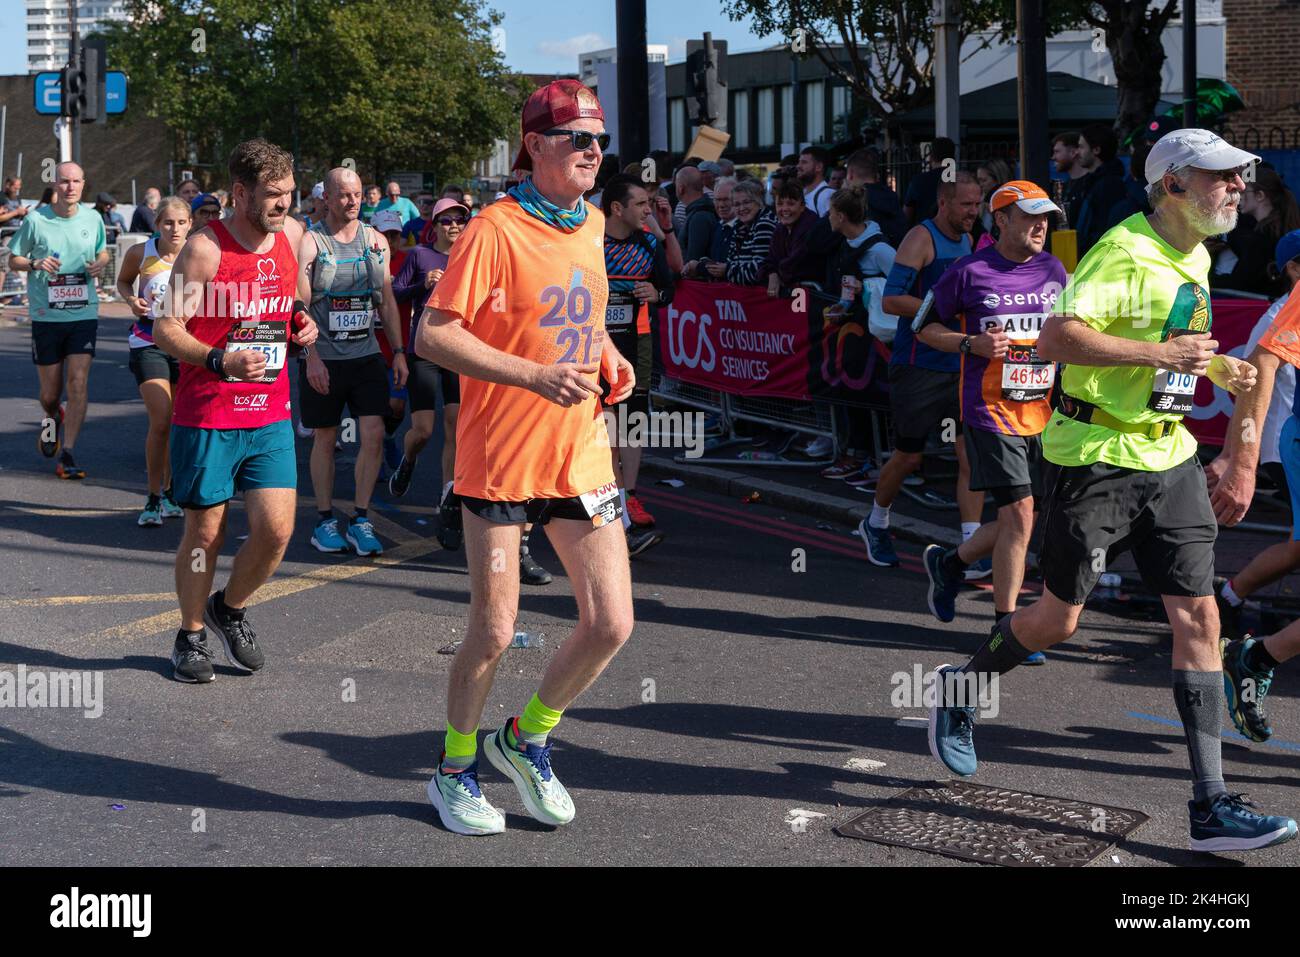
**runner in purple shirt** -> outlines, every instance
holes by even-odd
[[[1061,262],[1045,250],[1048,215],[1059,210],[1042,189],[1028,181],[1012,181],[997,189],[990,198],[998,242],[954,263],[933,287],[918,338],[934,349],[960,354],[959,395],[973,491],[988,491],[997,507],[997,521],[986,524],[957,548],[929,545],[923,557],[930,578],[929,605],[935,616],[946,623],[955,617],[955,600],[967,565],[992,553],[995,621],[1013,613],[1023,581],[1025,561],[1034,521],[1035,502],[1044,494],[1044,465],[1040,436],[1052,413],[1050,397],[1055,377],[1055,364],[1040,359],[1035,349],[1039,333],[1068,277]],[[1024,663],[1046,663],[1042,658]]]

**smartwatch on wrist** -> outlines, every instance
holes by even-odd
[[[964,355],[970,353],[972,342],[972,338],[968,335],[961,340],[959,348],[960,353]]]

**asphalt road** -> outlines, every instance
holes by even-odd
[[[432,537],[438,469],[430,451],[401,507],[375,509],[388,551],[382,560],[320,555],[308,545],[313,509],[301,442],[299,524],[285,563],[249,612],[269,661],[263,672],[247,677],[220,663],[215,683],[200,687],[173,682],[168,655],[177,624],[171,566],[181,523],[143,530],[134,523],[144,496],[144,411],[126,364],[125,321],[104,320],[90,383],[92,409],[77,454],[90,476],[82,483],[58,481],[34,447],[40,411],[25,328],[0,319],[0,670],[103,672],[103,712],[93,719],[74,709],[19,708],[0,710],[0,801],[8,824],[0,864],[877,864],[956,866],[950,858],[838,837],[832,828],[899,791],[946,778],[927,750],[921,707],[894,707],[895,675],[967,657],[991,623],[991,595],[973,588],[959,600],[957,621],[941,626],[928,614],[916,546],[902,545],[905,568],[870,567],[850,530],[692,490],[648,486],[642,496],[668,540],[633,563],[637,626],[629,645],[559,725],[554,763],[578,805],[576,823],[558,833],[528,819],[512,786],[484,762],[484,791],[507,813],[507,833],[481,840],[443,831],[424,793],[440,743],[448,656],[437,652],[463,635],[467,590],[462,553],[444,553]],[[1170,689],[1167,627],[1132,606],[1121,616],[1090,612],[1079,636],[1041,668],[1023,668],[1002,681],[999,715],[978,725],[979,782],[1138,810],[1152,819],[1097,866],[1300,863],[1300,842],[1252,855],[1193,856],[1186,847],[1187,759]],[[1270,699],[1277,741],[1249,746],[1224,726],[1228,784],[1272,812],[1300,813],[1300,711],[1291,674],[1283,673]],[[525,589],[519,626],[545,634],[544,647],[508,651],[484,718],[485,729],[521,708],[571,627],[575,604],[544,536],[535,536],[537,558],[557,574],[550,587]],[[351,497],[350,454],[341,452],[338,497]],[[232,534],[217,575],[222,582],[235,547]]]

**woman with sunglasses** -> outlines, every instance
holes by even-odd
[[[436,397],[440,385],[443,393],[444,444],[442,454],[442,473],[444,484],[440,498],[440,526],[437,537],[445,549],[457,550],[461,543],[460,504],[451,489],[454,471],[456,426],[460,400],[459,377],[412,353],[408,388],[412,425],[405,435],[402,460],[389,480],[389,491],[396,498],[406,494],[421,451],[429,442],[436,424]],[[408,341],[414,342],[416,326],[433,291],[447,264],[452,246],[461,235],[469,221],[469,209],[452,197],[445,197],[434,206],[420,244],[410,251],[393,284],[397,303],[412,302],[412,322]]]

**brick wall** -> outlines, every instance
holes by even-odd
[[[1287,147],[1295,147],[1296,128],[1300,126],[1300,77],[1297,73],[1297,53],[1300,49],[1300,0],[1223,0],[1223,12],[1226,22],[1226,67],[1228,81],[1238,89],[1247,105],[1247,110],[1232,117],[1232,127],[1254,126],[1264,132],[1273,125],[1287,129]]]
[[[166,192],[168,163],[172,156],[172,135],[162,121],[131,113],[130,105],[127,112],[110,123],[98,122],[82,126],[81,162],[86,171],[86,197],[92,203],[97,192],[110,192],[119,203],[131,203],[131,180],[136,179],[137,195],[141,197],[148,186],[155,186]],[[41,182],[42,161],[46,158],[58,159],[58,146],[52,129],[55,117],[36,114],[34,108],[34,78],[30,76],[0,76],[0,103],[7,106],[5,146],[3,175],[14,175],[18,153],[22,151],[23,198],[38,198],[49,183]]]

